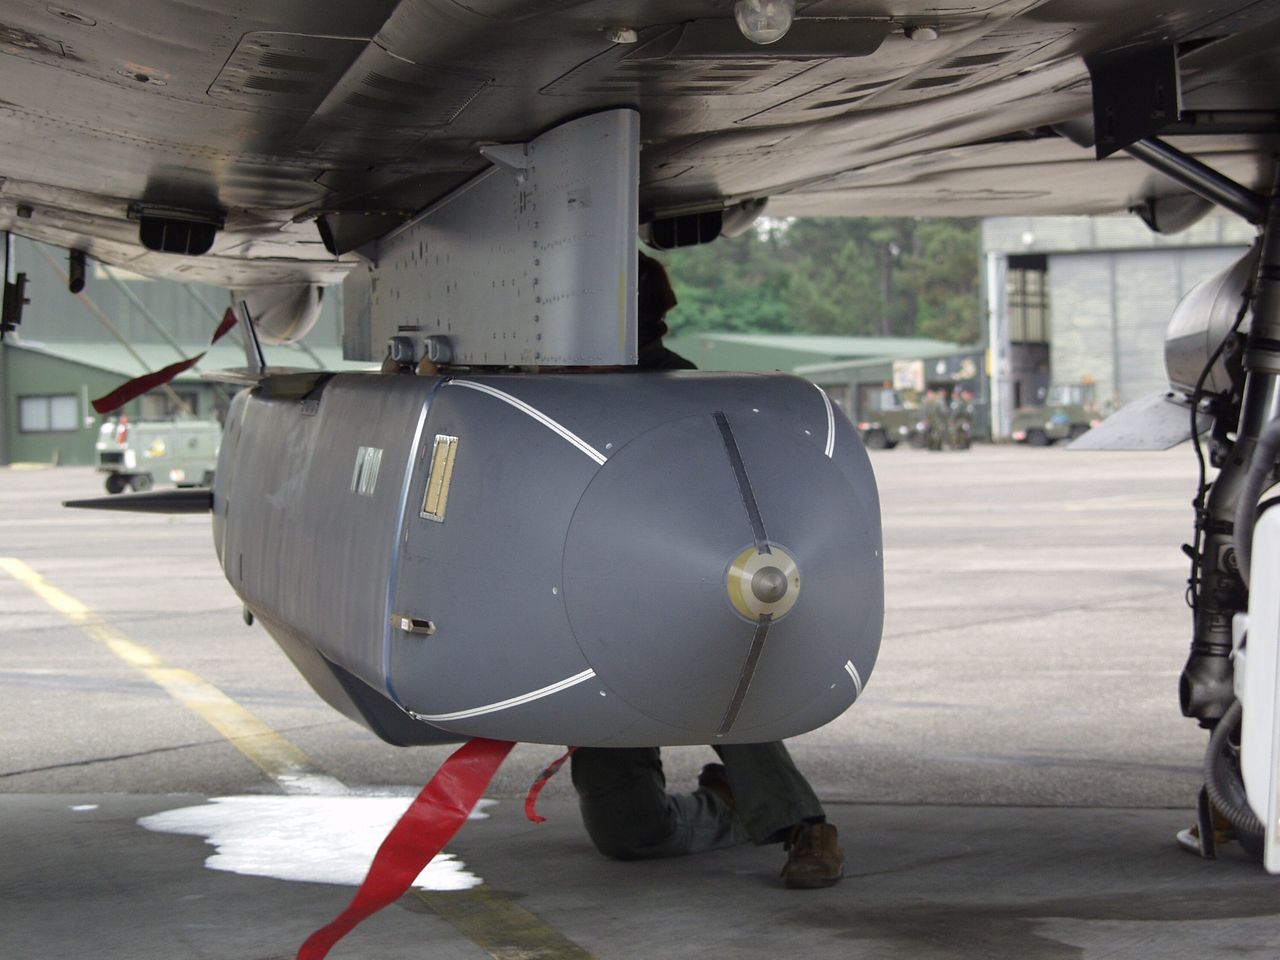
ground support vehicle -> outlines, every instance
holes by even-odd
[[[146,490],[157,484],[184,487],[212,485],[222,431],[219,422],[211,420],[130,421],[125,416],[103,422],[95,445],[97,470],[106,474],[105,486],[108,493],[116,494],[128,489],[136,491]]]
[[[1056,384],[1049,388],[1043,405],[1023,407],[1015,411],[1012,426],[1012,439],[1035,446],[1048,446],[1060,440],[1075,440],[1102,421],[1102,417],[1094,399],[1094,385],[1090,383]]]
[[[865,446],[870,449],[892,449],[904,441],[914,446],[920,446],[923,441],[921,413],[917,407],[906,402],[897,391],[885,389],[872,399],[876,405],[865,411],[865,415],[856,425]]]

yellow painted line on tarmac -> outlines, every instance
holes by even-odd
[[[16,558],[0,557],[0,569],[33,592],[51,608],[81,628],[87,635],[107,648],[122,661],[138,670],[177,701],[203,719],[268,776],[285,786],[293,779],[318,772],[304,753],[215,686],[189,670],[166,665],[161,658],[108,624],[86,605],[48,582],[29,566]]]
[[[345,789],[340,782],[321,773],[301,751],[212,684],[187,669],[168,666],[157,655],[114,628],[83,603],[49,583],[27,564],[15,558],[0,556],[0,570],[28,588],[43,601],[129,665],[137,669],[176,700],[210,724],[236,748],[288,791],[293,779],[322,777],[338,791]],[[484,885],[462,891],[434,892],[415,889],[411,892],[441,918],[496,960],[543,958],[558,960],[594,960],[593,955],[568,939],[536,915]]]
[[[433,911],[496,960],[524,960],[529,957],[544,960],[594,960],[592,954],[560,933],[537,916],[486,886],[479,886],[463,892],[433,892],[414,889],[413,893]]]

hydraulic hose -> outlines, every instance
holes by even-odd
[[[1239,833],[1262,836],[1266,829],[1250,807],[1238,767],[1231,759],[1229,738],[1240,725],[1243,710],[1241,701],[1236,699],[1221,718],[1211,735],[1204,763],[1205,786],[1214,807],[1219,810]]]

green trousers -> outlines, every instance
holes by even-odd
[[[690,794],[668,795],[658,748],[580,748],[570,761],[572,778],[588,834],[601,853],[620,860],[642,859],[684,855],[747,842],[763,844],[785,840],[791,828],[802,820],[823,815],[822,806],[781,742],[714,746],[725,767],[734,798],[732,809],[711,791],[699,789]]]

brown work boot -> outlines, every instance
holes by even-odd
[[[735,809],[734,798],[725,767],[718,763],[707,763],[702,769],[697,779],[698,788],[710,792],[730,809]]]
[[[781,874],[785,887],[793,889],[816,889],[833,885],[843,876],[844,856],[839,846],[836,827],[828,823],[813,823],[801,822],[794,827],[786,845],[789,855]]]

